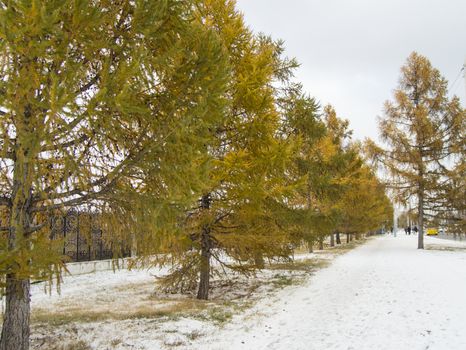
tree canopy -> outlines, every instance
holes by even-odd
[[[58,247],[62,242],[53,238],[51,221],[71,209],[85,209],[99,218],[107,240],[129,244],[138,255],[134,258],[142,267],[153,264],[170,266],[171,272],[164,280],[165,287],[197,291],[197,298],[208,299],[209,279],[219,266],[246,273],[262,268],[268,259],[291,259],[295,247],[303,243],[310,245],[336,233],[364,233],[385,225],[391,215],[391,207],[382,185],[364,161],[359,146],[352,141],[348,122],[339,118],[331,105],[322,109],[313,97],[306,95],[292,76],[298,62],[285,56],[283,42],[251,31],[231,0],[176,1],[37,0],[0,3],[0,280],[6,302],[0,350],[29,348],[30,281],[59,280],[66,258]],[[461,207],[458,185],[464,168],[460,164],[450,174],[451,181],[442,188]],[[455,115],[456,103],[429,96],[431,105],[447,106],[450,114]],[[119,258],[122,247],[114,244],[114,258]],[[435,143],[435,156],[443,155],[442,148]],[[451,125],[458,128],[457,117]]]

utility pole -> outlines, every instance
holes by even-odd
[[[394,237],[396,237],[396,233],[398,228],[397,225],[398,227],[397,216],[397,209],[395,204],[393,205],[394,209],[393,216],[394,214],[393,223],[393,233]]]
[[[410,229],[412,225],[411,212],[412,214],[411,203],[411,198],[409,198],[408,201],[409,206],[408,215],[408,226]]]

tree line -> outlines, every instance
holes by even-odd
[[[198,299],[208,299],[212,263],[245,273],[262,268],[268,259],[290,258],[295,246],[305,243],[310,247],[335,233],[360,234],[391,224],[393,210],[382,183],[363,157],[363,145],[352,141],[348,121],[339,118],[331,106],[321,107],[292,77],[298,62],[285,56],[283,42],[251,32],[231,0],[92,1],[88,0],[15,0],[0,3],[0,231],[0,256],[1,286],[6,299],[0,349],[29,349],[30,299],[31,281],[56,279],[62,270],[64,259],[51,236],[50,220],[70,208],[83,208],[98,215],[108,240],[132,242],[138,254],[138,262],[147,265],[169,265],[172,271],[163,281],[166,288],[197,290]]]

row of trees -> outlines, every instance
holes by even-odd
[[[63,259],[50,235],[50,220],[72,206],[98,213],[108,240],[131,242],[137,250],[140,263],[172,266],[172,273],[164,280],[166,288],[198,289],[198,298],[207,300],[213,260],[225,267],[245,272],[262,267],[266,259],[289,258],[293,247],[304,242],[311,244],[335,233],[363,233],[390,223],[392,209],[383,187],[361,156],[361,145],[351,142],[348,122],[338,118],[330,106],[323,110],[291,79],[297,63],[283,56],[283,43],[249,31],[231,0],[176,1],[34,0],[0,2],[0,208],[1,212],[0,269],[6,302],[0,349],[29,349],[30,285],[33,280],[52,279],[60,275]]]
[[[385,170],[389,177],[389,183],[398,202],[407,206],[411,199],[415,204],[413,208],[419,227],[418,249],[424,249],[423,236],[424,229],[426,225],[442,226],[452,233],[461,234],[466,232],[466,109],[462,107],[458,97],[454,96],[451,99],[448,95],[448,83],[432,65],[427,58],[414,52],[410,55],[402,69],[398,88],[394,91],[394,101],[386,101],[385,112],[379,123],[381,138],[384,144],[380,146],[371,141],[366,142],[369,153]]]

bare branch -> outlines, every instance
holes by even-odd
[[[74,146],[89,139],[90,138],[86,135],[82,135],[82,136],[76,139],[60,144],[55,145],[45,146],[41,149],[41,152],[54,151]]]

